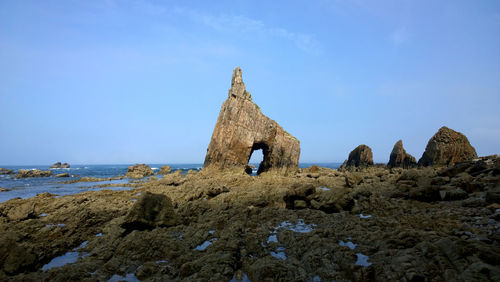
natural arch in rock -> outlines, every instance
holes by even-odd
[[[275,121],[262,114],[260,107],[253,102],[250,93],[246,90],[243,82],[241,69],[237,67],[233,72],[232,81],[227,100],[223,103],[207,152],[204,164],[204,170],[214,169],[219,170],[239,170],[244,171],[254,151],[261,149],[263,153],[263,160],[259,167],[258,174],[265,172],[273,172],[285,175],[298,171],[298,164],[300,153],[300,142],[286,131]]]

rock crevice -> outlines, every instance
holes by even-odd
[[[264,158],[258,169],[258,174],[265,172],[273,172],[284,175],[298,171],[298,164],[300,153],[300,142],[286,131],[275,121],[262,114],[260,107],[253,102],[251,95],[245,88],[241,70],[238,66],[233,72],[232,81],[227,100],[223,103],[207,152],[204,164],[204,170],[214,169],[219,170],[235,169],[243,171],[248,163],[252,154],[256,150],[262,150]]]

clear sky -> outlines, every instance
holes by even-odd
[[[265,114],[276,121],[301,141],[301,162],[342,162],[358,144],[367,144],[372,148],[375,162],[387,162],[394,143],[401,138],[407,151],[419,160],[430,137],[443,125],[464,133],[480,155],[500,153],[500,1],[369,0],[247,1],[62,0],[58,1],[2,0],[0,4],[0,164],[49,164],[59,161],[84,164],[115,163],[199,163],[203,161],[222,102],[226,99],[233,68],[240,65],[247,89]]]

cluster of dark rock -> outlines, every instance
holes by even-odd
[[[67,163],[56,162],[56,163],[50,166],[50,169],[55,169],[66,168],[70,168],[70,165]]]
[[[429,141],[423,154],[418,163],[414,157],[408,153],[404,148],[401,140],[396,142],[390,155],[390,159],[387,165],[389,168],[400,167],[405,169],[420,166],[449,166],[458,163],[472,160],[477,158],[477,154],[475,150],[469,142],[466,136],[443,125],[438,131]],[[370,147],[366,145],[359,145],[350,153],[348,158],[340,168],[347,169],[361,167],[366,167],[374,165],[372,152]]]

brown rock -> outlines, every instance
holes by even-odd
[[[52,172],[50,171],[43,171],[36,169],[32,170],[19,170],[17,176],[16,174],[16,178],[20,178],[37,177],[47,177],[52,176]]]
[[[65,168],[70,168],[70,165],[68,163],[64,163],[58,162],[49,167],[52,169]]]
[[[154,175],[152,168],[145,164],[137,164],[133,166],[129,166],[126,176],[130,178],[142,178],[146,176]]]
[[[264,157],[257,174],[264,172],[271,171],[284,175],[298,171],[298,164],[300,152],[300,142],[281,127],[278,123],[262,114],[261,110],[252,100],[250,93],[246,91],[242,78],[241,68],[237,67],[233,73],[231,88],[227,99],[223,104],[207,152],[204,164],[204,169],[212,169],[221,170],[234,169],[244,171],[252,154],[256,150],[262,149]]]
[[[390,155],[390,159],[388,165],[389,168],[396,167],[408,168],[415,167],[417,163],[416,162],[416,158],[406,152],[403,146],[402,141],[403,140],[399,140],[394,146],[392,151]]]
[[[470,144],[466,136],[444,126],[439,129],[439,130],[429,141],[423,154],[418,163],[420,166],[441,165],[452,165],[456,163],[471,160],[477,158],[477,155],[475,150]]]
[[[62,174],[58,174],[57,173],[56,178],[66,177],[70,177],[69,173],[60,173]]]
[[[139,230],[152,229],[156,227],[169,226],[175,225],[176,221],[176,217],[171,200],[167,196],[160,194],[154,194],[146,191],[134,205],[127,215],[122,227],[129,230]]]
[[[164,165],[166,166],[161,166],[161,168],[159,172],[158,173],[158,174],[163,175],[164,175],[168,174],[172,172],[172,168],[168,165]]]
[[[374,164],[373,161],[373,155],[370,147],[366,145],[360,145],[357,147],[350,153],[347,162],[346,160],[342,166],[343,167],[362,167],[371,166]]]
[[[35,208],[33,203],[31,202],[26,202],[24,203],[19,205],[13,208],[8,211],[7,216],[10,220],[17,221],[24,220],[30,218],[34,218],[35,216]]]
[[[14,174],[14,170],[10,169],[2,168],[0,168],[0,175],[10,174]]]

